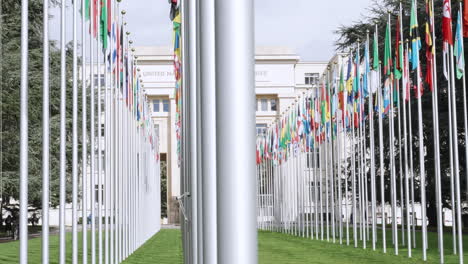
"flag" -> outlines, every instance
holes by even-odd
[[[453,45],[452,27],[451,10],[450,1],[448,0],[444,0],[443,5],[443,17],[442,21],[443,51],[443,65],[444,75],[447,80],[449,79],[449,66],[447,61],[449,49],[449,45]]]
[[[88,20],[90,19],[90,0],[85,0],[85,19]]]
[[[466,39],[468,36],[468,0],[463,0],[463,24],[462,22],[463,30],[463,35]]]
[[[433,17],[432,6],[429,0],[426,0],[426,15],[427,13],[425,28],[426,55],[426,61],[427,59],[426,68],[426,81],[429,86],[431,93],[433,90],[433,70],[434,68],[433,57],[435,53],[435,47],[433,44],[432,36],[433,32]]]
[[[405,48],[404,59],[404,73],[403,71],[404,76],[404,80],[403,89],[404,89],[403,96],[403,100],[404,100],[408,101],[410,98],[410,86],[409,75],[410,77],[409,70],[410,66],[409,65],[409,56],[408,45],[406,49]]]
[[[419,52],[421,48],[421,41],[419,35],[418,27],[417,14],[415,2],[413,0],[411,9],[410,26],[411,51],[410,60],[412,64],[412,70],[416,70],[419,65]]]
[[[101,0],[101,7],[100,26],[100,35],[103,49],[106,50],[108,45],[108,37],[107,39],[108,33],[108,27],[107,22],[108,24],[107,7],[107,1],[109,0]]]
[[[402,61],[403,46],[401,38],[401,13],[400,13],[397,19],[396,23],[396,27],[395,48],[395,56],[394,75],[397,80],[399,80],[400,79],[402,75],[401,71]]]
[[[457,21],[457,25],[455,39],[454,53],[456,60],[456,75],[457,79],[461,79],[463,77],[464,73],[465,64],[464,57],[463,43],[462,26],[462,19],[461,10],[459,10],[458,15]]]
[[[353,75],[354,73],[352,59],[352,52],[349,54],[348,61],[347,75],[346,82],[346,89],[348,92],[348,94],[351,94],[353,81]]]
[[[369,94],[369,82],[368,84],[370,70],[369,55],[369,42],[367,41],[365,46],[364,57],[364,64],[363,83],[363,93],[364,97],[367,97]]]
[[[377,27],[376,25],[376,29],[374,33],[373,48],[373,70],[376,70],[376,72],[379,68],[379,55],[378,40],[377,31]]]
[[[390,23],[387,23],[385,36],[384,49],[384,75],[386,76],[390,76],[391,74],[391,68],[392,64],[391,53],[390,33]]]

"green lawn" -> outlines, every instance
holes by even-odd
[[[325,263],[402,263],[423,263],[420,249],[413,250],[413,259],[407,258],[407,250],[400,247],[400,256],[394,256],[393,248],[389,248],[387,254],[382,253],[380,242],[377,251],[370,249],[362,249],[362,243],[358,243],[360,248],[356,249],[351,246],[339,245],[338,241],[334,244],[330,242],[320,241],[278,233],[259,231],[259,263],[272,264]],[[148,241],[123,263],[129,264],[144,263],[173,264],[182,263],[181,230],[163,229]],[[18,263],[19,242],[0,243],[0,263]],[[36,238],[29,241],[29,263],[40,263],[41,238]],[[427,263],[438,263],[438,259],[436,233],[429,232],[429,247]],[[445,233],[445,263],[458,263],[458,257],[451,255],[451,233]],[[58,263],[58,236],[50,236],[50,247],[51,263]],[[71,237],[68,233],[67,252],[68,264],[71,260]],[[468,259],[468,237],[464,236],[465,259]],[[391,232],[387,232],[389,243]],[[368,247],[372,246],[368,242]]]

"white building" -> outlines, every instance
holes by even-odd
[[[168,186],[168,212],[169,222],[174,223],[179,221],[178,206],[175,198],[180,196],[180,172],[178,164],[175,125],[175,80],[173,70],[173,51],[171,47],[137,47],[135,53],[137,57],[144,88],[153,104],[153,116],[157,132],[161,140],[160,150],[162,162],[167,162]],[[257,132],[261,132],[300,95],[318,83],[319,77],[325,70],[328,62],[301,62],[299,56],[290,49],[285,47],[257,47],[256,52],[256,85],[255,89],[257,98]]]

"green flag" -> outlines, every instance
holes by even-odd
[[[85,19],[88,20],[90,19],[90,0],[85,0]]]
[[[385,36],[384,49],[384,74],[388,76],[389,75],[391,74],[391,70],[392,62],[391,54],[390,31],[390,25],[391,24],[387,23]]]
[[[101,8],[100,27],[100,32],[103,48],[105,50],[107,49],[108,43],[108,36],[107,32],[108,28],[107,21],[108,23],[107,10],[107,0],[102,0],[101,3]]]
[[[374,33],[373,48],[373,70],[376,70],[376,72],[379,68],[379,58],[378,43],[378,39],[377,32]]]

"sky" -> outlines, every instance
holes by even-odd
[[[292,48],[304,61],[328,61],[333,55],[335,51],[334,43],[338,37],[333,33],[340,25],[352,24],[366,14],[368,8],[373,0],[255,0],[255,41],[257,46],[286,46]],[[135,46],[144,46],[161,45],[170,46],[172,41],[171,21],[169,19],[169,5],[167,0],[123,0],[120,4],[122,9],[126,10],[125,20]],[[58,40],[60,27],[51,27],[51,37]],[[67,13],[67,22],[71,23],[72,13],[69,7]],[[58,9],[53,9],[54,20],[59,18]],[[72,33],[67,31],[67,40],[71,39]]]

